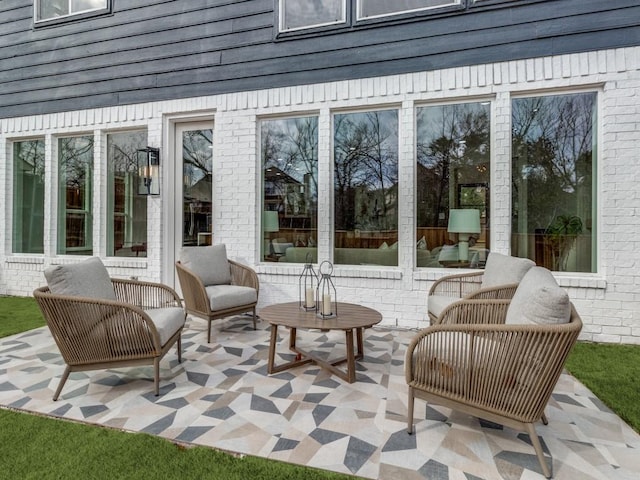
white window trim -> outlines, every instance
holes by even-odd
[[[111,4],[111,0],[105,0],[105,5],[102,7],[87,9],[79,11],[71,12],[67,14],[48,18],[38,18],[38,13],[40,10],[40,5],[43,0],[34,0],[33,7],[33,16],[34,24],[46,24],[59,21],[68,21],[72,20],[76,17],[81,15],[93,13],[94,14],[110,13]],[[66,0],[69,2],[72,0]]]

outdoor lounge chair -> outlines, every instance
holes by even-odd
[[[428,293],[428,315],[432,325],[438,323],[438,318],[445,308],[457,301],[463,299],[510,299],[514,294],[519,282],[530,268],[536,264],[530,259],[507,256],[493,252],[488,255],[484,271],[447,275],[434,282]]]
[[[582,328],[582,322],[566,293],[557,284],[549,271],[541,267],[534,267],[525,275],[512,300],[463,300],[451,305],[440,318],[440,322],[421,331],[411,342],[406,353],[405,373],[408,386],[408,432],[413,433],[414,399],[418,398],[527,432],[530,438],[545,477],[550,478],[552,470],[547,464],[534,425],[539,420],[547,424],[544,410],[561,373],[566,359]]]
[[[180,254],[180,260],[176,262],[176,268],[186,308],[188,313],[208,321],[207,342],[211,343],[211,324],[213,320],[224,318],[236,313],[253,312],[253,327],[256,328],[256,308],[259,290],[259,280],[254,270],[249,267],[228,259],[226,253],[226,246],[222,244],[213,246],[199,247],[184,247]]]
[[[111,279],[99,258],[91,258],[77,264],[55,266],[44,272],[49,285],[35,290],[34,295],[54,339],[67,366],[53,398],[57,400],[70,372],[153,364],[154,368],[155,395],[159,395],[159,362],[171,347],[177,344],[178,360],[181,361],[181,334],[187,315],[176,292],[166,285],[132,280]]]

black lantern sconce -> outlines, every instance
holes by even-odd
[[[160,195],[159,166],[159,148],[147,147],[144,149],[140,149],[136,151],[138,168],[138,173],[140,180],[138,191],[140,195]]]

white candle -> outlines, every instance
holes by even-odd
[[[314,289],[312,288],[307,288],[305,294],[305,307],[309,308],[313,307],[314,303]]]
[[[322,314],[326,316],[331,314],[331,298],[330,294],[324,294],[323,299],[323,303]]]

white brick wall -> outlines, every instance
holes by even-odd
[[[141,104],[0,120],[0,181],[3,205],[11,205],[11,141],[36,136],[46,137],[48,149],[52,149],[54,135],[83,132],[95,132],[97,158],[105,158],[104,134],[114,129],[148,128],[148,145],[162,147],[162,176],[172,175],[169,119],[190,118],[209,112],[214,118],[214,242],[227,244],[229,255],[255,266],[261,277],[261,304],[296,298],[300,266],[258,263],[261,238],[259,231],[260,176],[257,136],[258,118],[273,115],[313,113],[319,115],[319,219],[330,218],[331,152],[331,114],[334,109],[393,106],[399,109],[399,178],[401,182],[399,212],[399,268],[336,266],[336,282],[339,298],[370,305],[382,311],[384,324],[417,327],[426,325],[426,293],[431,283],[447,272],[428,269],[413,271],[414,206],[414,116],[416,104],[484,98],[492,100],[491,190],[492,250],[508,254],[510,246],[510,128],[512,95],[570,91],[587,88],[600,90],[598,146],[599,265],[597,274],[557,274],[558,280],[569,292],[585,324],[581,338],[595,341],[640,343],[640,188],[640,161],[640,47],[635,47],[374,78]],[[47,223],[45,256],[11,255],[11,211],[0,207],[0,223],[8,228],[0,230],[0,294],[27,295],[43,282],[42,270],[53,263],[78,261],[73,258],[55,256],[55,217]],[[149,198],[149,258],[104,259],[113,276],[136,276],[173,284],[172,268],[174,246],[168,242],[167,210],[173,208],[166,187],[161,197]],[[105,218],[105,164],[95,167],[95,218]],[[319,258],[328,258],[331,247],[331,233],[326,229],[319,232]],[[98,222],[94,229],[97,252],[106,251],[104,225]],[[47,198],[55,198],[49,185]],[[53,168],[46,177],[55,178]],[[172,185],[166,178],[162,186]]]

